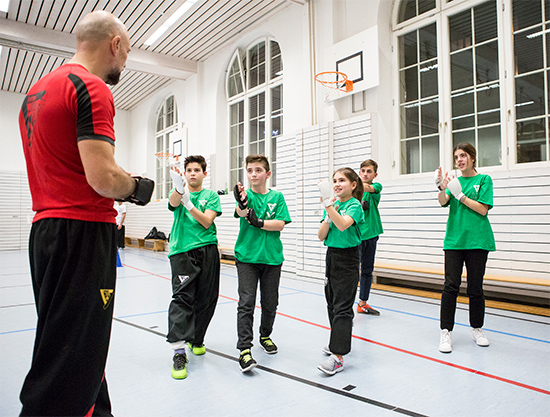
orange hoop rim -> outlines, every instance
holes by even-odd
[[[156,155],[155,156],[160,159],[168,159],[172,158],[176,160],[177,161],[179,160],[179,156],[168,152],[158,152],[154,154]]]
[[[315,80],[321,84],[325,87],[333,89],[342,91],[349,92],[353,90],[353,81],[349,80],[347,74],[337,71],[325,71],[319,73],[315,75]],[[326,80],[321,78],[327,76],[335,76],[336,80]]]

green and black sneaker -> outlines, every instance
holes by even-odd
[[[194,345],[190,343],[188,343],[188,345],[193,354],[199,356],[199,355],[203,355],[206,353],[206,349],[204,345],[205,344],[199,345]]]
[[[185,379],[187,376],[187,372],[186,365],[188,361],[185,353],[181,354],[176,353],[173,358],[173,365],[171,374],[174,379]]]
[[[241,351],[239,359],[239,365],[242,372],[247,372],[251,370],[255,367],[256,367],[257,363],[252,357],[250,349],[246,349],[246,350]]]
[[[270,337],[261,337],[260,339],[260,343],[262,347],[267,354],[274,354],[278,352],[278,348],[277,347],[271,339]]]

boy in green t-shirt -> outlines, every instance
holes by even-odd
[[[367,302],[369,297],[373,278],[372,275],[374,264],[376,248],[379,235],[383,233],[382,225],[378,208],[380,200],[382,187],[381,183],[372,183],[377,176],[377,171],[378,165],[373,159],[368,159],[361,163],[359,175],[363,183],[364,191],[362,202],[365,221],[362,226],[362,242],[360,246],[361,264],[360,291],[357,312],[367,314],[379,316],[380,312],[371,307]]]
[[[237,320],[238,340],[237,347],[240,351],[239,365],[242,372],[248,372],[257,365],[251,354],[255,305],[258,282],[260,287],[261,309],[260,344],[267,354],[277,354],[277,347],[270,338],[278,304],[280,275],[284,258],[280,233],[291,220],[283,194],[267,187],[267,181],[271,175],[269,163],[264,155],[248,155],[246,159],[246,170],[251,189],[245,190],[241,183],[237,184],[233,190],[237,205],[234,216],[240,219],[240,229],[235,248],[235,254],[238,277],[238,286],[239,298]]]
[[[173,294],[168,316],[169,323],[167,339],[174,351],[172,373],[173,378],[182,379],[187,377],[185,342],[196,356],[205,354],[204,337],[215,310],[219,293],[220,263],[214,219],[221,214],[221,205],[219,195],[211,190],[203,189],[203,181],[207,174],[206,169],[207,165],[204,156],[187,156],[184,162],[184,175],[176,168],[172,168],[170,172],[175,188],[170,194],[168,209],[174,212],[174,222],[171,230],[169,256],[172,273],[172,288]],[[186,190],[186,180],[188,185]]]

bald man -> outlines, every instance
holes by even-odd
[[[111,416],[111,407],[104,372],[110,336],[116,275],[115,211],[113,199],[129,201],[141,205],[149,203],[154,183],[146,178],[132,177],[117,165],[114,158],[115,137],[113,120],[115,113],[113,96],[106,84],[117,84],[131,48],[129,36],[122,22],[107,12],[98,11],[85,16],[76,28],[77,52],[69,62],[44,77],[31,87],[23,103],[19,118],[19,122],[35,216],[29,241],[30,267],[38,319],[31,367],[21,391],[22,416]]]

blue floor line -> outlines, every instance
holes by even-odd
[[[507,336],[515,337],[527,340],[530,340],[543,343],[550,344],[550,340],[539,339],[515,334],[492,329],[484,328],[485,331],[501,334]],[[376,308],[383,311],[389,311],[421,318],[434,321],[439,321],[439,318],[430,317],[426,316],[403,311],[385,308],[373,305]],[[318,293],[287,287],[281,287],[280,288],[293,291],[292,293],[282,294],[283,295],[306,294],[324,297],[324,294]],[[153,312],[124,316],[119,317],[121,318],[125,318],[149,315],[167,313],[167,311],[161,311],[157,312]],[[35,330],[35,328],[32,328],[0,333],[2,335]],[[149,256],[139,254],[138,256],[169,262],[169,259],[161,259]],[[236,278],[235,274],[219,273],[222,275],[229,277]],[[455,325],[465,327],[470,327],[470,324],[459,323],[455,323]],[[225,302],[219,302],[220,305],[234,303],[234,301],[227,301]]]
[[[35,331],[37,329],[35,328],[31,328],[27,329],[24,329],[16,330],[5,332],[1,332],[0,335],[4,335],[16,333],[31,331]]]
[[[510,333],[492,329],[484,328],[485,331],[502,334],[508,336],[514,337],[550,344],[550,340],[539,339]],[[425,316],[403,311],[390,309],[372,305],[375,308],[386,311],[390,311],[401,314],[409,315],[421,318],[439,322],[439,318]],[[293,291],[293,293],[283,294],[284,295],[291,295],[299,293],[307,294],[324,297],[324,294],[320,293],[315,293],[298,289],[282,286],[280,288]],[[220,273],[221,275],[236,278],[235,274]],[[454,323],[458,326],[469,327],[471,325],[462,323]]]
[[[526,336],[519,335],[483,327],[484,331],[492,332],[514,337],[550,344],[550,340],[539,339]],[[408,315],[415,317],[426,319],[439,322],[439,318],[437,318],[421,315],[403,311],[385,308],[373,305],[371,306],[383,311],[389,311],[401,314]],[[456,322],[455,325],[470,328],[468,327],[472,327],[468,324],[460,323]]]
[[[165,311],[161,311],[144,313],[129,315],[117,317],[118,318],[122,319],[125,318],[134,317],[151,315],[164,313],[168,313],[168,310],[163,310]]]

